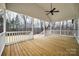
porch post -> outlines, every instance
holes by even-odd
[[[60,22],[60,36],[61,34],[61,30],[62,22]]]
[[[74,28],[73,30],[74,36],[76,36],[76,32],[75,23],[75,19],[74,22],[74,26],[73,24]]]
[[[46,36],[45,25],[45,20],[44,23],[44,36]]]
[[[32,39],[34,39],[34,32],[33,34],[34,28],[34,18],[32,18]]]
[[[52,30],[51,20],[49,21],[50,25],[50,35]]]
[[[6,30],[6,17],[5,8],[3,12],[4,12],[4,14],[3,25],[3,31],[5,34]]]
[[[3,39],[4,45],[6,43],[5,39],[6,29],[6,12],[4,8],[3,13],[4,13],[3,16],[3,38],[4,40]]]

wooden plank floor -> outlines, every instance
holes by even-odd
[[[79,55],[79,46],[76,41],[74,37],[59,36],[54,36],[52,35],[50,36],[38,38],[33,39],[35,40],[31,40],[23,42],[13,44],[5,46],[5,48],[2,54],[2,56],[56,56],[54,55],[58,56],[69,55],[67,56],[72,55]]]

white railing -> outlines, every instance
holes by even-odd
[[[33,38],[33,34],[32,31],[13,31],[9,32],[6,32],[5,35],[6,35],[5,38],[5,44],[8,45],[6,44],[11,44],[23,41],[32,39]],[[56,34],[65,35],[74,36],[75,35],[75,31],[73,30],[60,30],[62,31],[58,30],[53,30],[49,31],[51,30],[46,30],[45,33],[47,35],[52,34]],[[1,33],[0,37],[1,35],[0,39],[4,39],[3,38]],[[45,31],[43,31],[39,34],[45,34],[43,32]],[[3,40],[0,41],[2,43]]]
[[[73,35],[71,36],[75,35],[75,30],[60,30],[62,31],[58,30],[52,30],[51,33],[54,34],[66,35]]]
[[[48,30],[45,30],[45,32],[43,30],[40,34],[44,34],[44,32],[46,35],[53,34],[57,34],[64,35],[75,36],[76,34],[76,30],[60,30],[62,31],[58,30],[50,30],[52,31]]]
[[[5,33],[0,33],[0,55],[1,55],[5,45]]]
[[[31,31],[12,31],[10,32],[6,32],[6,35],[5,40],[6,38],[5,43],[6,45],[15,43],[23,41],[32,39],[33,36]]]

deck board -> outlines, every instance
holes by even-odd
[[[51,36],[38,38],[38,37],[33,40],[30,40],[26,41],[13,44],[6,46],[5,47],[4,52],[3,50],[2,56],[52,56],[57,55],[55,56],[59,55],[57,56],[65,55],[69,55],[67,56],[72,55],[79,55],[78,51],[79,53],[79,46],[76,41],[74,37],[59,36],[56,37],[52,35]]]

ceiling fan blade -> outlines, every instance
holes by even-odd
[[[52,13],[51,13],[52,15],[54,14]]]
[[[46,14],[46,15],[50,14],[50,12]]]
[[[53,12],[55,9],[57,8],[53,8]]]
[[[47,12],[51,12],[49,11],[44,11]]]
[[[60,12],[58,11],[52,11],[55,12]]]

